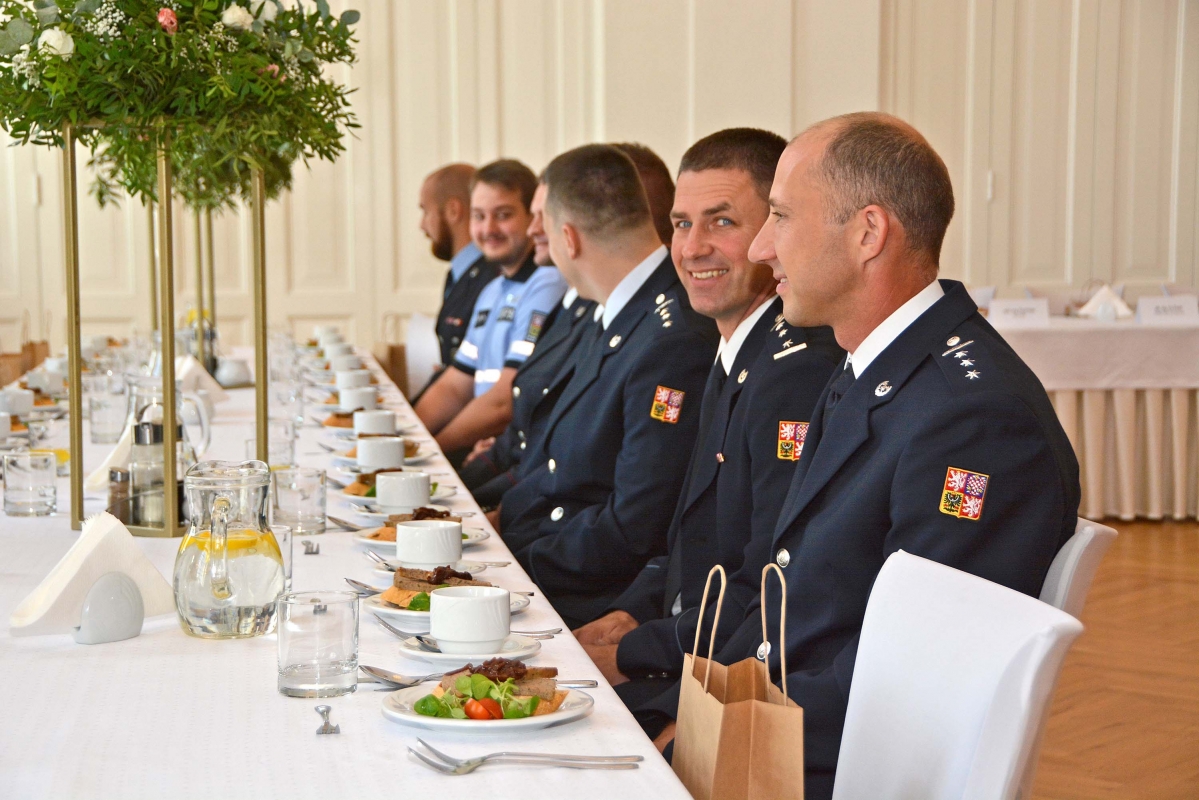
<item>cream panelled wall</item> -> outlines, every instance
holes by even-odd
[[[583,142],[634,140],[650,145],[672,166],[694,139],[724,126],[753,124],[788,135],[821,118],[851,110],[884,108],[920,126],[948,160],[959,204],[942,260],[946,274],[1013,293],[1026,286],[1057,293],[1096,278],[1128,282],[1132,292],[1154,290],[1163,282],[1196,285],[1199,223],[1199,2],[1195,0],[838,0],[351,0],[362,12],[360,62],[347,72],[362,127],[339,163],[299,171],[293,192],[268,208],[269,293],[272,321],[305,333],[315,322],[339,323],[362,345],[380,338],[386,316],[435,311],[444,272],[418,228],[417,194],[422,177],[444,162],[514,156],[539,169],[557,152]],[[58,154],[29,148],[4,148],[0,163],[0,344],[10,350],[28,313],[34,335],[45,332],[62,344],[63,292]],[[146,211],[135,203],[101,211],[89,200],[80,204],[85,331],[120,333],[149,328]],[[230,344],[249,341],[248,216],[229,213],[216,222],[218,305],[221,333]],[[175,243],[179,308],[194,298],[193,224],[180,208]]]

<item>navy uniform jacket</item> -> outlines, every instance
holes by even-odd
[[[864,610],[875,578],[885,559],[900,548],[1037,597],[1053,557],[1074,531],[1080,497],[1077,459],[1040,382],[996,331],[981,317],[963,285],[954,281],[941,281],[946,294],[879,354],[826,417],[824,411],[828,388],[819,400],[806,443],[771,542],[758,558],[773,558],[786,574],[788,692],[804,710],[806,798],[830,797]],[[753,605],[718,659],[730,664],[756,654],[762,640],[758,604]],[[771,629],[777,630],[778,589],[766,600]],[[770,656],[776,677],[779,659]]]
[[[534,439],[552,410],[558,395],[549,393],[549,387],[575,350],[575,346],[588,329],[597,324],[593,320],[595,302],[576,297],[569,307],[559,306],[532,353],[516,373],[513,388],[513,415],[509,426],[498,436],[490,449],[462,468],[459,473],[466,487],[471,490],[480,506],[491,507],[498,505],[503,493],[516,483],[516,472],[530,441]]]
[[[466,333],[476,301],[483,288],[499,274],[499,268],[480,256],[449,288],[437,318],[435,329],[439,344],[442,365],[447,366],[453,363],[454,356]]]
[[[543,432],[522,465],[518,483],[502,497],[501,532],[512,552],[572,628],[596,618],[624,590],[650,558],[665,552],[665,537],[697,431],[703,387],[714,358],[718,336],[713,322],[692,311],[668,255],[605,329],[589,328],[597,338],[581,341],[575,369],[559,376],[549,391],[562,391]]]
[[[781,318],[782,301],[776,298],[750,332],[737,355],[721,394],[703,399],[716,405],[707,430],[701,430],[688,472],[688,477],[668,535],[669,554],[653,560],[613,606],[634,616],[641,625],[624,636],[616,653],[621,673],[631,678],[679,676],[684,652],[690,652],[704,584],[711,566],[722,563],[730,576],[742,566],[743,553],[752,535],[772,535],[815,404],[829,377],[844,357],[830,328],[792,328]],[[725,597],[724,613],[740,620],[731,591]],[[681,594],[682,614],[672,616],[672,605]],[[741,611],[756,595],[756,591],[740,600]],[[745,567],[760,571],[763,561]],[[735,627],[725,623],[725,638]]]

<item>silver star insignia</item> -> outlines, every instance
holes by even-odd
[[[783,342],[782,347],[784,349],[788,348],[792,346],[793,342],[791,339],[788,339]]]
[[[787,334],[788,330],[784,328],[779,331],[778,336],[781,338]]]
[[[970,379],[977,379],[980,377],[980,373],[975,370],[971,370],[966,373],[966,377]]]
[[[956,358],[961,359],[966,358],[968,354],[968,351],[962,350],[963,351],[958,351],[955,355]]]
[[[973,366],[974,362],[972,361],[974,360],[966,359],[960,362],[961,365],[966,367]]]

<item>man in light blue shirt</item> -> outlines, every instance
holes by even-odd
[[[529,208],[538,181],[526,166],[515,160],[499,160],[480,169],[474,179],[471,195],[471,235],[488,262],[498,265],[502,273],[483,289],[467,322],[467,332],[451,364],[418,401],[415,411],[453,463],[480,439],[501,433],[511,417],[511,387],[517,368],[530,355],[542,330],[568,287],[555,267],[537,267],[532,260],[532,241],[526,232],[531,220]]]

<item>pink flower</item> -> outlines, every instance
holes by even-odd
[[[271,73],[272,77],[277,77],[282,83],[286,78],[286,76],[280,76],[280,69],[278,65],[272,63],[266,66],[264,70]]]
[[[175,12],[169,8],[161,8],[158,13],[157,18],[160,25],[165,32],[169,35],[174,35],[178,29],[178,21]]]

